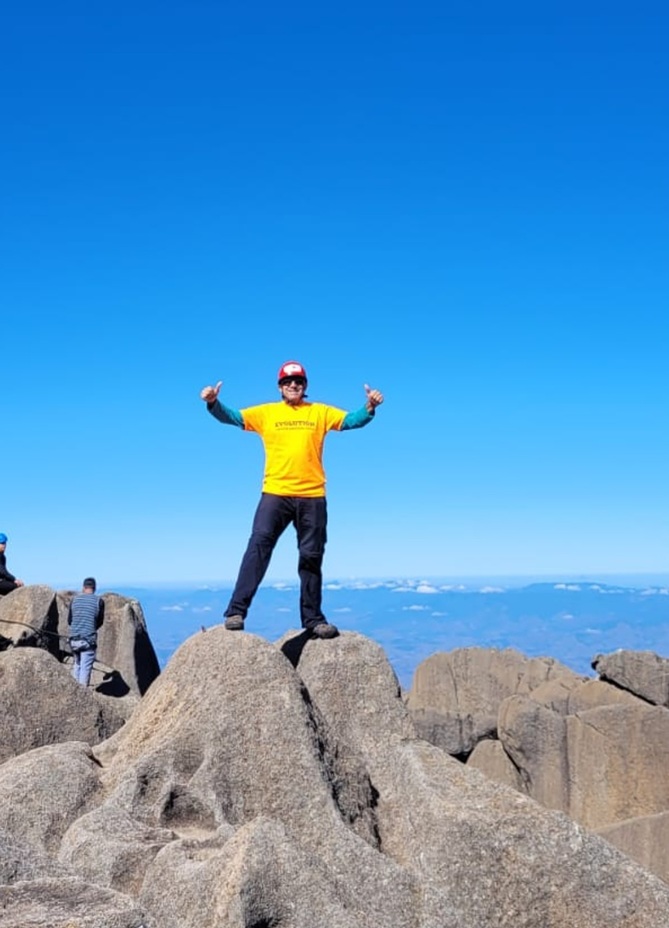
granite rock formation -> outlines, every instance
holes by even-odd
[[[74,680],[67,666],[45,650],[33,647],[19,647],[0,652],[0,687],[3,711],[0,717],[0,763],[31,749],[73,740],[95,744],[109,737],[121,727],[139,701],[138,697],[115,698],[98,693],[92,687],[84,688]]]
[[[127,695],[142,696],[160,672],[158,661],[148,633],[140,604],[135,600],[112,593],[105,593],[102,597],[105,607],[104,623],[98,633],[97,655],[90,686],[100,694],[118,697]],[[69,634],[67,619],[69,605],[75,593],[71,591],[56,591],[45,585],[35,585],[20,588],[0,598],[0,652],[13,648],[30,647],[43,649],[65,665],[71,660],[68,642]]]
[[[425,738],[466,763],[467,768],[476,768],[495,781],[512,787],[551,809],[564,812],[576,822],[603,836],[669,883],[669,855],[666,841],[669,810],[669,717],[667,681],[669,662],[651,653],[622,651],[596,657],[592,664],[600,676],[599,680],[580,676],[548,659],[528,659],[517,651],[470,648],[430,657],[418,667],[406,702],[414,722]]]
[[[5,928],[333,928],[660,928],[668,922],[669,887],[607,841],[504,783],[497,783],[418,736],[394,674],[380,646],[352,631],[330,641],[315,641],[293,633],[276,644],[218,626],[189,637],[151,685],[123,726],[97,745],[77,738],[28,750],[0,764],[0,908]],[[555,681],[542,670],[530,694]],[[570,700],[561,689],[555,700],[562,705]]]

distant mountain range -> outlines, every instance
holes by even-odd
[[[324,592],[325,615],[343,630],[355,630],[382,644],[403,686],[409,688],[415,667],[430,654],[465,646],[512,647],[529,656],[552,656],[579,673],[591,675],[591,658],[621,648],[653,651],[664,656],[669,655],[669,583],[632,586],[585,581],[536,582],[518,586],[489,582],[473,584],[418,580],[353,581],[328,582]],[[184,640],[203,627],[219,624],[230,595],[230,586],[192,586],[176,587],[126,587],[116,591],[140,600],[161,666]],[[247,630],[274,641],[289,629],[299,628],[298,589],[295,583],[274,583],[261,587],[247,621]]]

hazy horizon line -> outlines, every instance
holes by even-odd
[[[408,582],[413,583],[427,582],[452,585],[457,583],[462,585],[501,583],[516,587],[541,582],[594,583],[600,582],[628,586],[636,583],[651,584],[669,584],[669,572],[598,572],[588,572],[558,572],[498,574],[488,573],[465,574],[415,575],[401,574],[377,576],[335,576],[324,578],[324,587],[334,584],[376,584]],[[212,578],[187,578],[178,580],[118,580],[98,582],[98,588],[110,591],[114,588],[139,589],[230,588],[234,587],[234,579]],[[295,586],[299,584],[298,577],[266,578],[261,588],[275,588],[282,585]],[[79,589],[81,582],[60,581],[44,584],[59,589]]]

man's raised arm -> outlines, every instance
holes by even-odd
[[[244,423],[242,415],[240,411],[226,406],[220,402],[218,398],[222,384],[221,380],[214,386],[207,386],[202,389],[200,393],[200,397],[207,405],[208,411],[219,421],[225,424],[229,424],[244,428]]]
[[[371,422],[375,415],[376,407],[382,404],[384,400],[383,394],[378,390],[370,388],[366,383],[364,387],[367,397],[366,403],[356,411],[347,413],[341,425],[341,431],[359,428],[364,426]]]

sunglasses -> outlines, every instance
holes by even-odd
[[[305,386],[306,382],[303,377],[294,377],[290,378],[282,378],[279,382],[279,386],[284,387],[293,384],[297,386]]]

